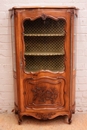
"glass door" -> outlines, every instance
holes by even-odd
[[[46,70],[53,71],[53,72],[60,71],[58,72],[64,71],[65,67],[64,60],[65,62],[65,53],[64,49],[65,37],[66,37],[65,32],[65,27],[66,23],[65,19],[61,19],[55,20],[51,18],[46,18],[44,21],[42,18],[38,18],[38,19],[32,21],[28,19],[25,20],[23,24],[24,28],[24,34],[23,32],[24,37],[25,51],[24,49],[25,65],[25,71],[30,72],[36,72],[42,70]]]

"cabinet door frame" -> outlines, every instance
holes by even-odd
[[[61,10],[61,9],[32,9],[30,10],[15,10],[15,16],[16,14],[15,21],[15,27],[16,43],[16,51],[17,57],[16,55],[17,73],[17,80],[18,92],[19,108],[21,111],[21,112],[25,110],[24,105],[24,97],[23,93],[24,91],[23,86],[23,82],[26,77],[28,78],[31,77],[31,73],[27,74],[25,73],[23,67],[24,69],[23,59],[24,61],[24,53],[23,55],[24,50],[23,33],[22,35],[23,29],[23,25],[22,27],[23,21],[23,20],[28,19],[34,20],[39,17],[45,18],[45,16],[49,16],[56,20],[59,18],[62,18],[66,20],[66,32],[65,49],[65,68],[66,66],[64,73],[65,73],[65,77],[64,77],[66,80],[66,86],[65,90],[67,94],[66,95],[66,109],[64,110],[69,111],[70,107],[70,92],[71,88],[70,86],[71,68],[70,70],[71,66],[71,61],[70,63],[71,55],[71,49],[70,51],[71,45],[71,26],[70,28],[71,24],[71,19],[70,15],[72,15],[64,9]],[[62,77],[62,74],[61,75]]]

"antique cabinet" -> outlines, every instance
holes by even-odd
[[[10,10],[11,14],[12,37],[13,51],[13,69],[14,77],[15,99],[15,113],[18,113],[19,119],[19,124],[20,124],[24,115],[31,116],[32,116],[38,119],[42,119],[44,120],[48,119],[52,119],[58,116],[62,115],[67,115],[68,117],[68,123],[71,123],[71,119],[72,115],[75,111],[75,73],[74,58],[75,54],[74,47],[74,16],[76,15],[77,9],[74,7],[14,7]]]

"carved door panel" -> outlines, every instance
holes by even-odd
[[[28,109],[34,108],[35,109],[41,108],[44,109],[44,108],[49,109],[47,108],[51,109],[50,108],[56,109],[54,108],[59,109],[60,107],[60,109],[64,108],[65,101],[64,100],[65,83],[65,79],[63,78],[55,78],[57,79],[52,78],[48,78],[44,77],[46,78],[32,79],[28,79],[24,81],[24,98],[25,108]]]

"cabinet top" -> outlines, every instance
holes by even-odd
[[[74,9],[76,10],[79,9],[73,6],[70,7],[66,6],[58,6],[60,7],[56,6],[20,6],[22,7],[18,6],[14,6],[16,7],[13,7],[9,10],[13,10],[20,9],[18,10],[25,9]]]

